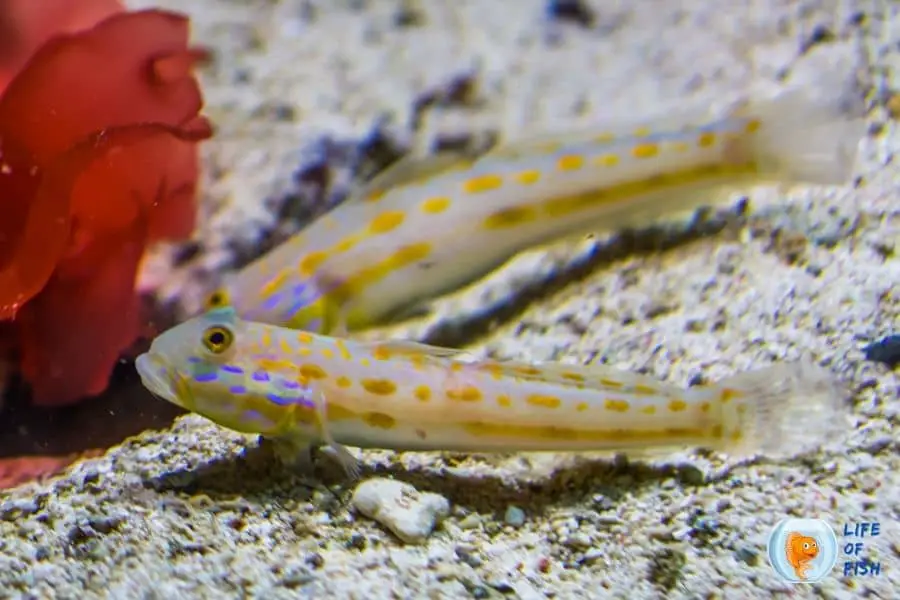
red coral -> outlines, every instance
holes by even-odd
[[[60,473],[77,460],[83,460],[102,456],[103,450],[90,450],[82,452],[53,457],[41,456],[26,456],[15,458],[0,458],[0,490],[11,488],[30,481],[47,479]]]
[[[134,285],[138,263],[148,242],[185,237],[194,229],[194,201],[198,164],[196,142],[212,135],[208,122],[198,114],[203,102],[199,87],[190,70],[203,53],[188,47],[188,19],[172,12],[151,10],[112,16],[90,29],[49,39],[28,61],[0,97],[0,216],[0,319],[15,317],[23,375],[32,385],[35,404],[66,404],[103,391],[119,353],[133,342],[138,333]]]
[[[79,31],[89,28],[105,18],[124,10],[122,3],[118,0],[0,0],[0,89],[4,88],[10,80],[34,52],[38,48],[54,35]]]

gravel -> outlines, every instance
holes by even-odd
[[[650,0],[634,2],[283,0],[279,2],[196,1],[190,4],[197,39],[215,49],[216,62],[204,75],[210,113],[220,128],[205,150],[206,178],[197,256],[172,266],[178,248],[164,248],[148,263],[142,281],[187,315],[216,278],[334,204],[369,170],[403,152],[588,122],[602,114],[650,109],[663,98],[716,97],[742,89],[749,79],[815,77],[815,61],[852,55],[859,36],[869,61],[858,68],[872,106],[870,136],[861,144],[858,185],[851,189],[756,189],[719,207],[709,219],[666,223],[662,229],[564,242],[522,254],[484,281],[433,303],[427,316],[368,335],[457,341],[477,355],[579,363],[599,360],[685,385],[780,360],[811,358],[833,371],[851,389],[853,426],[804,459],[731,462],[721,456],[690,452],[640,461],[589,455],[470,455],[362,451],[363,480],[355,490],[327,468],[315,482],[275,463],[252,438],[225,431],[193,415],[181,418],[168,430],[142,434],[53,480],[0,493],[0,596],[30,598],[408,598],[617,598],[892,597],[900,585],[898,418],[900,375],[863,355],[864,343],[896,333],[900,311],[900,265],[893,253],[900,225],[897,194],[900,178],[891,158],[900,148],[900,131],[886,107],[900,88],[900,15],[896,5],[875,2]],[[867,543],[868,557],[883,562],[881,577],[830,577],[813,586],[794,586],[777,580],[764,555],[767,533],[784,516],[819,516],[836,527],[855,520],[880,521],[885,533]],[[382,516],[393,502],[425,505],[398,522],[415,522],[414,544],[403,542],[403,526]]]

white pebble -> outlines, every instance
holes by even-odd
[[[450,503],[446,498],[434,493],[421,493],[409,484],[389,479],[378,478],[365,481],[355,489],[351,502],[354,508],[362,514],[384,525],[403,541],[409,543],[423,543],[438,523],[449,515]]]
[[[520,527],[524,525],[526,518],[525,512],[520,508],[511,504],[507,509],[505,513],[504,519],[507,524],[516,527]]]

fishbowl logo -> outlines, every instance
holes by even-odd
[[[790,583],[813,583],[819,581],[832,571],[837,561],[839,548],[837,538],[832,528],[822,519],[790,518],[781,521],[776,525],[769,537],[767,552],[770,564],[777,574]]]

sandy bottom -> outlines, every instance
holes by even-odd
[[[749,190],[749,215],[729,219],[729,205],[707,224],[672,223],[664,230],[574,241],[523,254],[483,282],[434,303],[429,316],[372,334],[468,345],[474,353],[517,359],[581,362],[600,359],[684,385],[700,375],[713,379],[755,366],[806,357],[826,366],[850,389],[851,424],[817,453],[786,461],[727,462],[721,456],[685,454],[642,463],[583,456],[531,455],[480,456],[363,452],[364,477],[392,477],[449,500],[449,516],[419,544],[402,543],[388,528],[347,508],[352,489],[333,489],[334,473],[325,468],[325,489],[272,462],[250,439],[221,430],[194,416],[181,417],[170,430],[142,434],[55,479],[0,493],[0,597],[227,598],[603,598],[893,597],[900,586],[900,462],[897,451],[898,373],[864,359],[861,347],[897,329],[900,301],[898,170],[891,159],[900,146],[900,131],[881,106],[900,85],[900,12],[882,2],[647,0],[639,2],[589,2],[591,15],[580,22],[548,19],[545,0],[400,1],[355,0],[256,2],[196,0],[190,4],[197,40],[213,48],[217,59],[204,75],[210,114],[220,129],[205,151],[207,176],[199,254],[172,270],[174,251],[162,250],[147,266],[144,282],[189,312],[218,275],[338,201],[364,164],[376,165],[407,149],[470,143],[482,136],[571,126],[688,97],[714,98],[741,90],[751,79],[815,78],[814,60],[863,56],[858,77],[872,104],[870,134],[860,147],[859,185],[852,189]],[[843,577],[841,567],[816,586],[785,584],[775,576],[764,553],[767,535],[786,516],[823,518],[840,531],[845,523],[880,521],[881,535],[865,539],[864,557],[882,564],[880,577]]]

